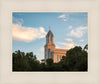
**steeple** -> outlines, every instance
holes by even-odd
[[[51,27],[49,25],[49,31],[46,36],[46,37],[51,35],[52,37],[53,35],[53,33],[51,31]]]
[[[46,43],[48,43],[53,44],[54,42],[54,37],[52,32],[51,31],[51,27],[49,27],[49,30],[46,36]]]
[[[49,25],[49,31],[51,31],[51,27]]]
[[[45,47],[45,62],[46,60],[46,59],[51,58],[53,59],[53,52],[51,52],[55,49],[54,38],[53,34],[51,30],[51,27],[49,27],[49,30],[46,36],[46,43],[44,47]]]

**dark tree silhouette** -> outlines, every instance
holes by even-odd
[[[42,63],[41,63],[37,60],[36,55],[33,54],[33,52],[30,52],[26,53],[22,52],[19,50],[12,53],[13,57],[13,71],[87,71],[88,67],[87,61],[88,59],[88,51],[87,53],[88,49],[88,46],[87,43],[83,49],[79,46],[77,46],[67,51],[66,56],[63,56],[60,62],[56,63],[53,63],[53,59],[50,58],[46,60],[46,63],[44,63],[45,60],[44,59],[40,61],[42,61]]]

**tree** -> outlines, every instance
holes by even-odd
[[[33,66],[35,66],[39,65],[39,63],[36,59],[36,55],[35,55],[31,52],[25,54],[25,53],[20,51],[19,49],[18,51],[16,51],[12,53],[13,57],[13,71],[29,71],[33,69]],[[37,69],[36,67],[35,69]]]
[[[50,58],[46,60],[46,64],[50,66],[53,64],[53,59]]]
[[[79,47],[78,46],[74,47],[75,48],[68,50],[70,51],[67,51],[65,58],[62,60],[61,61],[62,67],[63,65],[64,70],[71,71],[87,71],[87,51],[83,50],[82,49],[79,45]]]
[[[87,52],[88,48],[88,44],[86,44],[84,48],[84,50],[86,50]]]
[[[44,59],[40,61],[42,61],[42,63],[41,63],[37,60],[36,55],[33,54],[33,52],[30,52],[26,53],[22,52],[19,50],[12,53],[13,57],[13,71],[87,71],[87,67],[88,67],[87,63],[89,62],[87,62],[88,56],[88,51],[87,53],[88,49],[88,45],[84,45],[86,46],[82,49],[80,46],[77,46],[71,49],[66,52],[66,56],[62,56],[62,58],[60,62],[54,63],[53,64],[53,59],[50,58],[46,60],[46,64],[44,63]]]
[[[46,66],[45,64],[46,68],[46,71],[53,71],[54,70],[53,59],[49,58],[46,60]]]

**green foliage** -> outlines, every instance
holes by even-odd
[[[50,66],[53,64],[53,59],[50,58],[46,60],[47,65]]]
[[[35,55],[31,52],[24,54],[26,53],[19,51],[21,50],[15,51],[16,52],[12,53],[13,57],[13,71],[87,71],[87,66],[88,68],[87,63],[88,56],[87,49],[88,51],[88,45],[86,45],[83,50],[80,46],[77,46],[67,51],[66,56],[63,56],[60,62],[56,63],[53,63],[53,59],[50,58],[46,60],[46,63],[44,63],[45,60],[44,59],[40,61],[42,61],[42,63],[41,63],[37,60],[36,55]]]
[[[25,53],[20,51],[19,49],[18,51],[16,51],[12,54],[13,56],[13,71],[26,71],[39,70],[39,68],[38,68],[40,64],[39,63],[36,59],[37,59],[35,55],[34,56],[32,52],[30,52],[25,54]]]
[[[88,44],[86,44],[84,48],[84,50],[88,50]]]
[[[71,71],[87,71],[87,55],[88,55],[86,51],[84,49],[83,51],[81,47],[77,47],[77,45],[75,48],[71,49],[68,51],[67,52],[65,58],[62,60],[61,61],[62,65],[64,69],[64,70]]]

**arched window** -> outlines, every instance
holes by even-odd
[[[49,38],[47,36],[46,41],[46,43],[49,43]]]
[[[57,63],[59,60],[59,55],[57,55]]]
[[[50,40],[51,40],[52,43],[52,35]]]
[[[60,55],[60,59],[61,61],[61,57]]]

